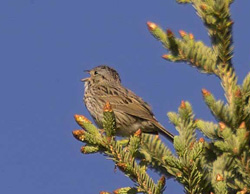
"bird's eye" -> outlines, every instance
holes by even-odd
[[[94,75],[97,75],[98,74],[97,71],[94,71]]]

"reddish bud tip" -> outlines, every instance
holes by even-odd
[[[190,32],[189,37],[192,41],[194,39],[194,35],[191,33]]]
[[[169,55],[165,54],[161,56],[163,57],[162,58],[167,60],[168,58],[169,60]]]
[[[77,137],[84,134],[85,131],[83,130],[76,130],[72,131],[72,134],[76,137]]]
[[[195,119],[194,122],[195,123],[199,122],[199,119]]]
[[[200,138],[199,141],[199,142],[204,143],[205,141],[205,139],[204,138]]]
[[[238,150],[239,151],[235,146],[233,149],[233,153],[236,154],[238,154]]]
[[[139,129],[134,133],[135,136],[140,137],[142,133],[142,131],[143,130]]]
[[[84,135],[85,131],[83,130],[74,130],[72,133],[75,138],[80,141],[84,141],[84,137],[85,139]]]
[[[185,109],[186,107],[185,101],[182,100],[181,103],[180,108]]]
[[[151,31],[156,29],[157,27],[157,25],[155,23],[148,21],[147,24],[149,30]]]
[[[161,176],[160,181],[164,183],[165,183],[166,179],[165,176]]]
[[[190,150],[192,150],[194,146],[194,143],[196,142],[192,141],[189,146]]]
[[[181,30],[180,29],[179,33],[181,36],[182,37],[186,36],[187,34],[185,31]]]
[[[177,177],[181,177],[182,175],[182,173],[181,172],[177,172],[176,175]]]
[[[223,181],[224,180],[222,175],[218,174],[216,176],[216,181]]]
[[[246,127],[246,125],[244,121],[240,124],[239,128],[241,129],[245,129]]]
[[[113,191],[113,194],[119,194],[120,193],[120,189],[117,189]]]
[[[225,123],[221,122],[219,122],[219,127],[222,132],[226,127]]]
[[[102,191],[98,194],[112,194],[110,192]]]
[[[82,146],[80,150],[82,153],[86,153],[85,150],[85,146]]]
[[[160,177],[159,182],[162,186],[162,189],[164,187],[166,183],[166,179],[165,176],[161,176],[161,179]]]
[[[200,7],[203,11],[206,11],[207,9],[207,5],[205,4],[201,4]]]
[[[103,110],[105,111],[103,112],[112,112],[112,108],[110,103],[108,102],[106,102],[106,103]]]
[[[169,37],[174,36],[173,32],[169,29],[167,29],[167,34]]]
[[[235,95],[237,98],[241,98],[242,96],[240,88],[238,88],[235,93]]]
[[[208,90],[204,89],[202,89],[202,93],[204,97],[209,96],[211,94]]]
[[[127,164],[125,163],[120,162],[116,164],[118,165],[117,166],[122,170],[126,170],[127,166]]]
[[[74,117],[76,120],[80,118],[78,117],[81,117],[81,115],[75,114]]]
[[[240,191],[240,194],[246,194],[247,192],[247,188],[245,187],[244,189]]]
[[[87,119],[87,118],[82,115],[79,115],[75,114],[74,117],[77,122],[91,123],[91,121]]]

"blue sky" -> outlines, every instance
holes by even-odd
[[[175,1],[163,0],[154,1],[146,0],[129,0],[125,1],[103,0],[84,1],[80,0],[1,0],[0,5],[0,85],[1,91],[0,112],[1,118],[0,151],[1,155],[0,164],[0,193],[8,194],[19,193],[54,194],[58,193],[63,194],[88,194],[97,193],[102,190],[111,191],[120,187],[133,186],[132,182],[120,172],[114,172],[114,163],[99,154],[89,155],[82,155],[79,150],[82,144],[72,137],[71,131],[79,128],[73,118],[73,114],[81,114],[90,117],[82,101],[83,91],[83,83],[79,81],[86,76],[83,71],[101,64],[107,64],[116,69],[120,74],[123,84],[139,95],[153,107],[153,111],[160,122],[173,133],[178,134],[165,116],[168,111],[176,111],[182,100],[188,100],[193,106],[194,111],[198,118],[213,120],[202,99],[201,88],[209,89],[218,98],[225,99],[218,79],[201,73],[185,64],[176,64],[164,61],[160,56],[166,52],[161,45],[149,33],[146,26],[146,21],[153,21],[163,27],[172,29],[176,35],[180,29],[193,33],[196,39],[203,40],[208,46],[210,42],[206,31],[191,5],[178,5]],[[235,56],[233,60],[241,84],[244,77],[250,70],[250,38],[249,13],[250,1],[236,1],[232,6],[232,16],[235,23],[234,28]],[[166,193],[183,193],[180,185],[172,180],[167,180]],[[155,181],[159,176],[154,174]]]

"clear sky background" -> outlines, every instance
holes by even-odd
[[[101,64],[107,64],[115,68],[120,74],[124,85],[136,93],[151,105],[156,116],[161,123],[173,133],[178,134],[166,117],[167,111],[176,111],[182,100],[188,100],[192,105],[197,118],[213,120],[202,98],[201,89],[205,88],[211,91],[218,98],[225,99],[218,79],[213,76],[208,76],[185,64],[165,62],[160,56],[166,52],[159,42],[154,39],[147,30],[146,22],[150,20],[165,28],[171,28],[176,35],[180,29],[193,33],[196,39],[203,40],[206,44],[211,45],[206,31],[191,5],[179,5],[173,0],[125,0],[29,0],[0,0],[0,86],[1,90],[0,111],[0,151],[1,155],[0,164],[0,193],[7,194],[21,193],[30,194],[93,194],[103,190],[112,191],[120,187],[133,186],[133,182],[118,171],[114,173],[114,163],[100,154],[82,155],[79,150],[82,144],[74,139],[71,132],[79,128],[73,119],[74,114],[82,114],[91,118],[82,102],[83,92],[83,83],[79,80],[87,76],[83,71]],[[250,23],[250,1],[235,1],[232,7],[232,17],[235,22],[234,27],[235,55],[233,59],[240,83],[250,69]],[[183,189],[176,181],[168,180],[166,184],[166,193],[183,193]],[[156,181],[159,176],[154,174],[153,176]]]

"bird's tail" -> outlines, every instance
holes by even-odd
[[[174,135],[165,129],[159,122],[155,121],[154,124],[159,130],[158,132],[168,139],[169,141],[173,142],[174,136]]]

